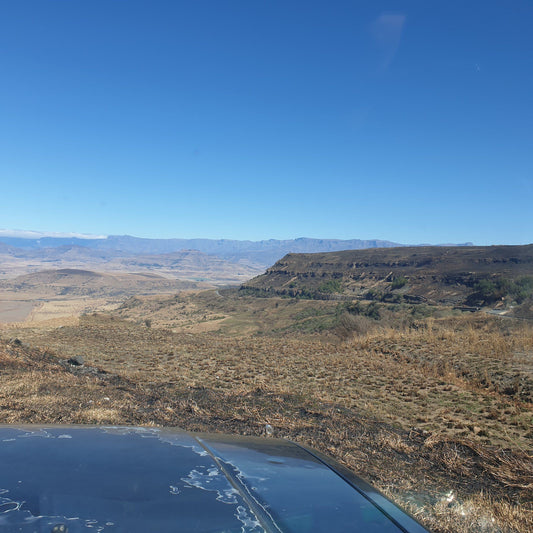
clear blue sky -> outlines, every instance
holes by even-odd
[[[472,242],[485,244],[533,242],[533,4],[530,0],[488,1],[463,0],[394,2],[255,0],[0,0],[0,228],[99,234],[129,234],[148,237],[195,237],[252,239],[308,237],[333,238],[379,238],[405,243]]]

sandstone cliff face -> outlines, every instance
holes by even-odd
[[[504,282],[512,285],[514,281],[533,276],[533,245],[522,246],[460,247],[407,247],[383,249],[359,250],[312,254],[288,254],[261,275],[244,284],[241,290],[265,296],[271,295],[328,299],[366,298],[392,302],[413,301],[423,301],[456,305],[465,304],[475,305],[483,303],[483,298],[475,298],[481,281],[498,285]]]

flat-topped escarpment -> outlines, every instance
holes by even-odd
[[[310,254],[289,254],[276,263],[263,274],[242,285],[241,289],[259,295],[270,295],[318,298],[354,298],[363,297],[385,301],[423,301],[454,304],[480,305],[521,292],[522,284],[526,293],[533,278],[533,245],[516,246],[448,247],[406,247],[358,250]]]

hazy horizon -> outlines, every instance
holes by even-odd
[[[332,5],[313,1],[280,2],[216,1],[187,2],[134,0],[126,2],[47,2],[31,0],[3,3],[0,20],[0,61],[3,77],[0,96],[3,126],[0,130],[1,227],[60,233],[137,236],[147,238],[198,238],[248,240],[308,238],[376,239],[408,244],[429,243],[521,244],[533,241],[533,159],[531,155],[533,112],[533,6],[527,1],[418,2],[414,1],[358,3],[340,0]]]
[[[314,237],[306,235],[302,235],[294,237],[279,238],[237,239],[229,239],[222,237],[218,238],[201,236],[193,237],[182,237],[178,235],[169,237],[145,236],[141,236],[128,233],[119,235],[115,234],[96,235],[94,234],[83,234],[71,232],[52,232],[33,230],[25,230],[0,228],[0,237],[23,239],[58,238],[71,238],[93,240],[102,239],[106,239],[110,237],[130,237],[144,239],[166,240],[166,239],[189,240],[228,240],[259,242],[272,240],[279,241],[288,241],[301,239],[343,241],[359,240],[364,241],[381,241],[397,243],[390,239],[379,239],[363,237],[340,238],[334,237]],[[448,244],[453,245],[466,245],[480,246],[503,245],[512,245],[515,243],[475,243],[469,240],[462,242],[447,243],[441,242],[414,243],[404,242],[396,242],[402,245],[436,245],[440,246]],[[529,242],[525,242],[517,244],[522,245],[533,244]]]

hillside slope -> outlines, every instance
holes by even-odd
[[[23,275],[11,280],[0,280],[0,294],[4,294],[11,292],[20,296],[25,295],[30,295],[34,292],[38,294],[40,298],[59,296],[88,296],[92,297],[105,296],[126,296],[136,294],[147,294],[176,291],[195,288],[197,284],[190,282],[168,279],[155,274],[147,273],[133,273],[107,274],[87,270],[69,269],[61,269],[57,270],[47,270]]]
[[[276,263],[263,274],[242,285],[241,290],[254,294],[266,296],[271,295],[325,299],[338,298],[363,298],[395,302],[402,301],[440,303],[458,305],[476,305],[491,304],[502,298],[515,296],[520,300],[533,286],[533,245],[517,246],[463,247],[410,247],[357,250],[312,254],[289,254]]]

